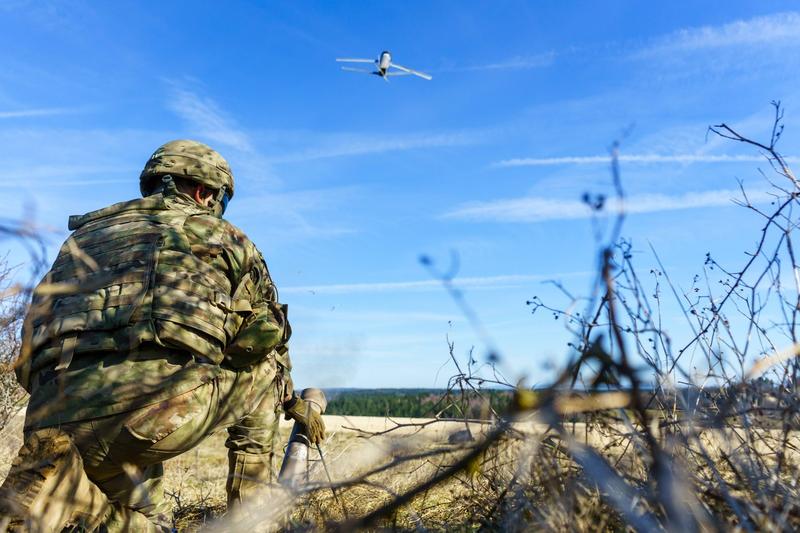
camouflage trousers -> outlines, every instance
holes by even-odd
[[[226,427],[229,469],[226,486],[229,508],[252,494],[271,477],[272,448],[277,432],[278,387],[274,360],[243,371],[224,371],[211,381],[178,396],[125,413],[38,429],[26,432],[23,445],[0,491],[0,530],[61,531],[64,527],[75,526],[89,531],[101,527],[105,531],[171,531],[170,506],[162,491],[163,462],[195,447],[214,431]]]

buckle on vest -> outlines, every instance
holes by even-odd
[[[231,297],[226,294],[215,291],[213,301],[214,304],[227,312],[235,312],[237,313],[252,312],[252,307],[249,301],[245,299],[236,299]]]
[[[56,371],[65,370],[68,368],[72,361],[77,343],[77,334],[73,334],[73,335],[65,337],[62,340],[60,359],[58,364],[55,368]]]
[[[228,312],[232,312],[233,310],[231,306],[232,302],[231,297],[226,294],[216,291],[214,292],[213,301],[214,305]]]

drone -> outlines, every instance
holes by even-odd
[[[393,76],[413,75],[430,81],[433,77],[424,73],[407,68],[392,62],[392,57],[389,51],[383,51],[377,59],[341,58],[336,59],[337,62],[353,63],[368,63],[376,65],[376,70],[356,68],[343,66],[342,70],[353,72],[359,72],[379,76],[388,82],[388,77]]]

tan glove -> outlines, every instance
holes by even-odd
[[[295,396],[283,404],[286,419],[293,419],[305,427],[305,435],[312,444],[320,444],[325,437],[325,426],[322,417],[315,406],[312,402],[308,402],[297,396]]]

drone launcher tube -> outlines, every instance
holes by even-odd
[[[278,478],[279,482],[284,485],[295,486],[304,481],[308,471],[307,465],[308,461],[310,442],[305,433],[307,428],[302,424],[295,421],[290,437]],[[305,388],[301,394],[301,398],[307,402],[310,408],[315,410],[322,415],[327,407],[327,400],[322,390],[315,388]]]

